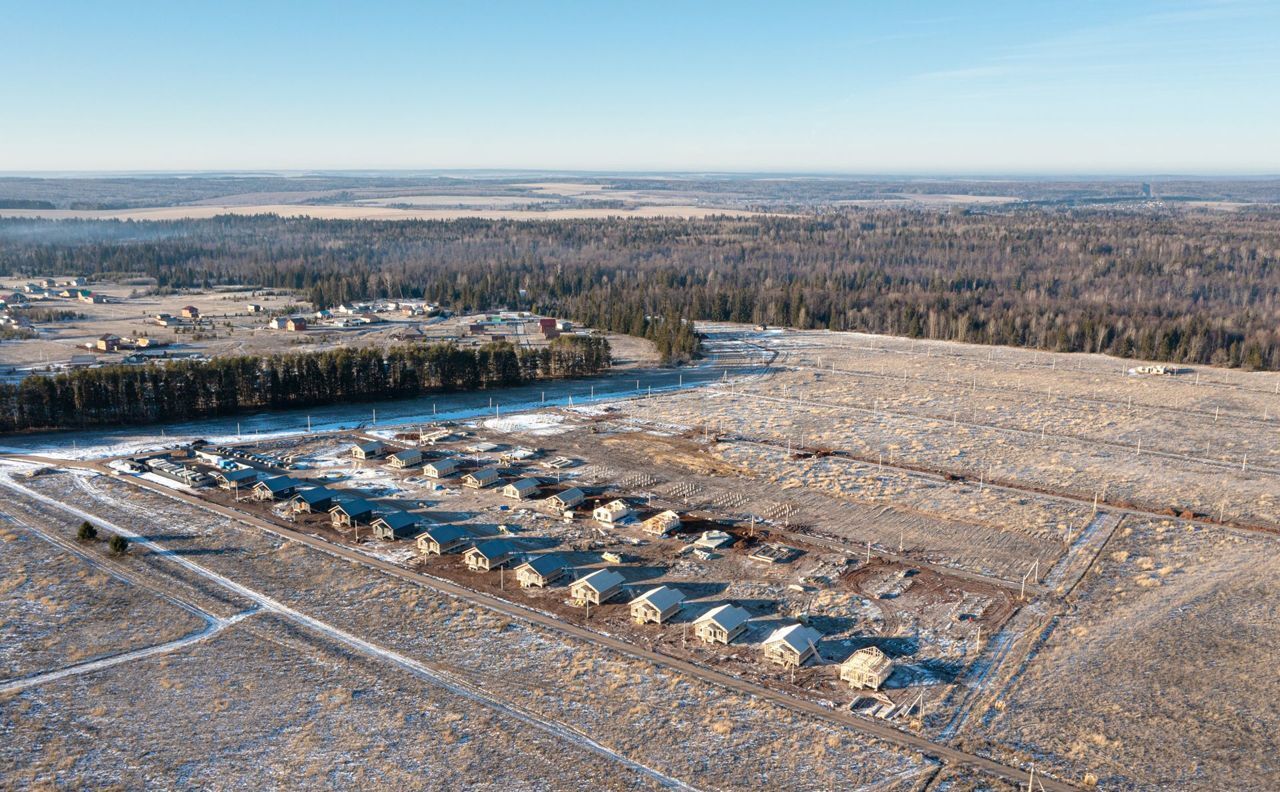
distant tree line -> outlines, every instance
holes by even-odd
[[[366,348],[260,356],[228,356],[205,361],[182,361],[152,366],[109,366],[48,376],[32,375],[17,384],[0,384],[0,431],[148,423],[235,414],[241,412],[413,397],[429,393],[511,386],[538,380],[584,376],[598,372],[610,366],[610,346],[604,337],[561,336],[542,348],[516,348],[505,342],[463,349],[451,344],[405,344],[384,349]]]
[[[1262,369],[1280,369],[1280,212],[1272,208],[1210,213],[1191,210],[1051,209],[1025,208],[943,212],[912,209],[859,209],[819,216],[533,221],[478,220],[385,222],[233,217],[149,224],[91,221],[0,221],[0,269],[32,273],[136,273],[156,278],[163,289],[240,283],[301,290],[319,307],[370,297],[423,297],[463,311],[519,306],[654,340],[665,358],[676,360],[695,355],[698,347],[687,320],[717,320],[877,333]]]

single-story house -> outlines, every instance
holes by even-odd
[[[301,491],[295,494],[289,503],[294,512],[304,512],[308,513],[328,511],[332,504],[333,498],[336,493],[332,490],[324,486],[320,486]]]
[[[233,470],[218,470],[213,472],[213,477],[221,488],[229,490],[252,486],[258,480],[258,470],[246,467]]]
[[[646,533],[657,536],[664,536],[679,529],[681,525],[681,519],[675,511],[666,510],[643,521],[640,528]]]
[[[476,544],[464,552],[464,560],[468,568],[474,571],[490,571],[498,568],[511,561],[515,554],[516,548],[511,542],[501,539],[493,539]]]
[[[274,500],[293,495],[302,483],[288,476],[277,476],[257,482],[253,488],[253,497],[261,501]]]
[[[633,513],[630,507],[622,500],[618,499],[597,507],[593,511],[593,518],[598,522],[607,525],[612,525],[621,521]]]
[[[505,497],[522,500],[535,496],[538,493],[541,482],[533,478],[523,478],[512,482],[504,486],[501,491]]]
[[[194,319],[199,318],[200,312],[197,307],[188,305],[183,307],[180,312],[183,318]]]
[[[817,656],[817,642],[823,637],[816,631],[799,623],[776,629],[763,643],[763,648],[766,659],[776,664],[786,667],[798,667],[803,665],[809,660]]]
[[[574,487],[553,495],[543,500],[551,509],[561,512],[571,509],[575,507],[584,501],[585,496],[581,489]]]
[[[630,602],[630,612],[633,619],[637,624],[655,623],[660,624],[679,613],[682,607],[685,596],[680,590],[665,585],[650,589]]]
[[[475,489],[480,489],[491,486],[499,481],[499,474],[497,468],[486,468],[474,471],[465,475],[462,480],[464,486]]]
[[[694,631],[696,636],[706,643],[715,643],[728,644],[746,630],[750,615],[745,609],[731,604],[726,604],[717,607],[699,616],[694,622]]]
[[[878,648],[873,646],[868,646],[856,651],[839,666],[839,678],[850,683],[853,688],[864,688],[879,689],[893,672],[893,661]]]
[[[620,593],[625,580],[622,575],[615,571],[607,569],[600,569],[574,582],[570,587],[570,599],[576,605],[581,606],[589,603],[599,605]]]
[[[354,526],[360,523],[367,523],[372,517],[375,510],[375,505],[366,499],[356,498],[332,506],[329,510],[333,526]]]
[[[518,583],[522,587],[544,587],[565,575],[570,568],[568,562],[560,555],[553,553],[536,555],[515,568]]]
[[[459,469],[459,464],[457,460],[453,458],[443,458],[426,463],[423,468],[423,474],[428,477],[437,479],[446,478],[454,474]]]
[[[421,553],[439,555],[464,546],[474,538],[470,530],[460,525],[446,524],[447,525],[430,526],[417,537],[417,547]]]
[[[416,534],[422,517],[403,511],[394,511],[378,517],[372,524],[373,535],[380,539],[388,541],[410,538]]]
[[[366,460],[378,457],[386,453],[387,449],[387,445],[381,441],[374,440],[354,445],[351,449],[351,454],[354,459]]]
[[[392,468],[403,469],[414,466],[421,463],[423,458],[422,452],[417,449],[407,449],[391,454],[388,458],[387,465]]]
[[[308,329],[307,321],[301,317],[290,317],[285,323],[284,330],[291,332],[302,332]]]

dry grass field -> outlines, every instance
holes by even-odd
[[[200,617],[185,611],[151,591],[121,579],[49,543],[11,522],[0,522],[0,680],[11,680],[150,645],[173,641],[205,626]],[[86,554],[107,559],[105,540],[83,546]]]
[[[663,773],[721,789],[766,782],[777,788],[822,789],[901,777],[905,782],[924,766],[916,756],[760,700],[744,696],[403,583],[303,547],[267,537],[259,531],[153,495],[141,494],[111,479],[60,475],[35,479],[30,485],[55,498],[74,498],[79,506],[112,521],[155,523],[152,539],[163,544],[175,543],[205,568],[246,583],[288,605],[351,633],[375,637],[380,646],[448,670],[450,674],[556,722],[570,725],[619,753]],[[688,745],[716,746],[716,751],[687,751]],[[503,646],[501,664],[494,663],[495,644]],[[397,669],[381,669],[382,676],[401,674]],[[234,629],[257,622],[255,615]]]

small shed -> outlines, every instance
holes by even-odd
[[[681,519],[675,511],[667,510],[646,519],[641,525],[642,532],[657,536],[664,536],[679,529],[681,525]]]
[[[351,449],[351,454],[354,459],[366,460],[379,457],[386,453],[387,449],[387,445],[381,441],[376,440],[355,444]]]
[[[300,485],[300,482],[288,476],[277,476],[257,482],[253,488],[253,497],[257,500],[263,501],[274,500],[292,495]]]
[[[650,589],[635,599],[630,604],[630,612],[633,620],[638,624],[654,623],[660,624],[678,614],[682,607],[685,595],[677,589],[665,585]]]
[[[799,667],[817,656],[817,644],[822,635],[814,630],[799,623],[776,629],[764,642],[763,647],[765,658],[771,662],[786,667]]]
[[[575,605],[582,606],[588,604],[600,605],[620,593],[625,580],[620,573],[607,569],[600,569],[574,582],[570,587],[570,599]]]
[[[542,501],[550,508],[558,512],[562,512],[574,508],[585,500],[585,494],[578,488],[574,487],[550,496]]]
[[[484,468],[467,474],[462,479],[463,485],[469,488],[480,489],[491,486],[499,481],[500,477],[497,468]]]
[[[328,511],[331,506],[335,492],[324,486],[319,486],[296,493],[290,501],[290,507],[296,512],[303,512],[307,513]]]
[[[423,454],[420,450],[411,448],[396,452],[390,455],[387,462],[388,467],[399,469],[403,469],[417,465],[421,463],[423,458]]]
[[[353,526],[363,523],[367,523],[372,517],[375,510],[375,504],[365,499],[357,498],[333,505],[329,510],[333,526]]]
[[[475,545],[467,550],[464,554],[464,561],[469,569],[473,571],[490,571],[498,568],[511,561],[517,549],[511,542],[501,539],[492,539]]]
[[[423,468],[423,474],[428,477],[437,479],[446,478],[454,474],[459,469],[459,464],[457,460],[453,458],[443,458],[426,463]]]
[[[394,511],[378,517],[372,523],[372,530],[375,537],[382,540],[389,541],[411,538],[416,533],[421,520],[419,516],[403,511]]]
[[[630,516],[633,512],[626,502],[620,499],[616,499],[606,504],[596,507],[593,511],[593,518],[598,522],[607,525],[613,525]]]
[[[707,643],[729,644],[746,630],[750,615],[744,608],[726,603],[699,616],[694,622],[694,632],[697,637]]]
[[[522,478],[505,485],[502,489],[502,494],[506,497],[518,500],[523,500],[534,496],[538,493],[541,482],[533,478]]]
[[[879,689],[891,675],[893,670],[893,661],[877,647],[867,646],[856,651],[840,665],[839,676],[842,681],[848,681],[853,688],[862,688]]]
[[[417,536],[417,545],[420,552],[429,555],[440,555],[462,547],[474,539],[473,535],[470,530],[462,526],[450,524],[450,525],[431,526]]]
[[[520,587],[544,587],[564,576],[570,568],[566,559],[554,553],[536,555],[515,568],[515,571]]]

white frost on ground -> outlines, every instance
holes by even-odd
[[[485,428],[494,431],[505,433],[519,433],[540,436],[547,436],[563,433],[573,427],[564,423],[564,416],[559,414],[543,412],[535,412],[488,419],[482,423]]]

